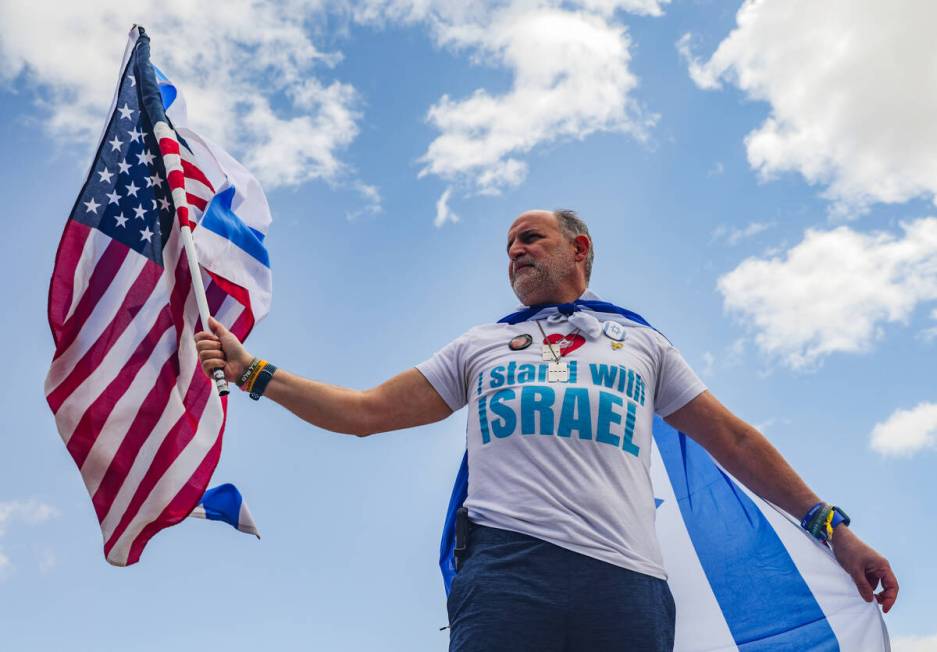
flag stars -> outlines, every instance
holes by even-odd
[[[132,179],[130,183],[126,188],[126,192],[128,197],[130,196],[137,197],[137,193],[140,188],[136,186]]]
[[[113,174],[106,167],[102,170],[97,172],[99,175],[101,183],[110,183]]]
[[[137,154],[138,160],[138,165],[152,165],[155,156],[146,149],[145,148],[142,152]]]
[[[128,218],[124,216],[123,212],[122,211],[119,215],[115,216],[115,219],[118,227],[125,227],[125,225],[128,220]]]
[[[105,195],[109,198],[108,205],[115,204],[119,205],[120,196],[115,190]]]
[[[130,108],[128,104],[125,102],[123,107],[117,108],[121,115],[121,119],[125,119],[132,120],[132,116],[134,112],[134,110]]]
[[[119,169],[119,174],[129,174],[130,166],[125,159],[118,163]]]
[[[112,151],[120,151],[121,147],[124,143],[118,139],[116,135],[115,135],[112,141],[108,141],[112,148]]]
[[[140,231],[141,241],[151,242],[151,237],[155,233],[149,230],[148,226],[145,226],[144,230]]]
[[[100,206],[100,204],[96,203],[93,197],[89,201],[83,202],[86,207],[86,213],[92,213],[96,214],[97,210]]]
[[[143,142],[142,137],[144,136],[144,132],[137,130],[135,126],[132,130],[127,132],[132,142]]]
[[[127,79],[128,78],[129,79],[131,86],[131,87],[135,87],[135,77],[132,75],[128,75]]]
[[[148,178],[148,183],[153,186],[161,188],[163,181],[163,179],[157,174]]]
[[[160,208],[163,210],[170,210],[170,203],[166,197],[161,197],[159,198]]]
[[[143,219],[145,218],[146,210],[142,207],[142,203],[133,209],[135,214],[134,217],[136,218]]]

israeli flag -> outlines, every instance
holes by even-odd
[[[225,522],[242,532],[255,535],[259,539],[259,532],[249,510],[238,489],[233,484],[227,483],[207,490],[199,503],[189,516],[192,517]]]
[[[219,145],[192,129],[188,124],[185,100],[180,90],[164,73],[155,69],[166,114],[191,153],[191,162],[202,172],[204,184],[187,177],[187,191],[208,204],[203,207],[193,206],[198,225],[193,235],[200,265],[211,274],[229,282],[244,290],[240,299],[245,301],[255,324],[269,312],[272,292],[272,278],[269,258],[264,242],[272,220],[269,207],[260,183],[246,168]]]
[[[677,607],[675,651],[704,652],[738,649],[747,652],[785,650],[798,651],[889,652],[889,637],[877,605],[862,600],[852,579],[837,563],[831,551],[804,531],[794,518],[746,490],[721,468],[702,447],[655,416],[651,476],[658,503],[656,526],[670,585]]]

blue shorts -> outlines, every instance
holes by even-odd
[[[666,581],[622,568],[570,551],[529,536],[509,531],[472,525],[467,554],[461,569],[453,581],[447,605],[450,627],[450,652],[652,652],[673,651],[676,606]]]

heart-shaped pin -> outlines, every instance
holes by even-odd
[[[548,335],[544,341],[544,344],[559,345],[560,355],[564,356],[577,349],[585,343],[585,338],[577,333],[567,335],[553,334]]]

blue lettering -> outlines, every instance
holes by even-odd
[[[517,366],[515,361],[511,361],[508,365],[507,370],[507,385],[515,385],[515,371]]]
[[[592,440],[591,413],[588,388],[566,388],[561,412],[561,416],[557,431],[557,436],[569,438],[574,430],[578,431],[579,438],[585,440]]]
[[[517,383],[520,384],[532,382],[535,378],[536,370],[533,364],[523,364],[518,367],[518,374]]]
[[[516,416],[514,412],[510,407],[503,404],[503,401],[513,400],[516,396],[514,390],[510,389],[503,389],[493,395],[490,402],[490,411],[501,419],[490,421],[492,431],[496,437],[501,438],[509,437],[514,431],[516,427]]]
[[[547,382],[547,376],[548,364],[539,364],[538,367],[538,373],[537,380],[540,382]]]
[[[615,380],[618,368],[603,364],[590,364],[590,368],[593,384],[598,385],[603,385],[608,388],[612,388],[615,384]]]
[[[552,409],[556,394],[552,388],[539,386],[528,386],[523,388],[521,396],[521,415],[522,433],[526,435],[537,433],[535,414],[539,414],[539,433],[545,435],[554,435],[554,414]]]
[[[483,395],[478,401],[478,409],[480,428],[483,444],[488,444],[490,441],[490,437],[487,419],[487,414],[485,398]]]
[[[504,369],[502,366],[498,366],[494,368],[490,371],[491,378],[490,387],[493,389],[502,386],[504,383]]]
[[[635,390],[635,395],[631,397],[636,401],[642,405],[644,405],[645,401],[645,384],[642,378],[636,373]]]
[[[575,384],[577,381],[577,361],[571,359],[568,364],[569,364],[569,378],[568,383]]]
[[[623,439],[623,450],[636,456],[639,454],[639,447],[633,443],[633,438],[636,421],[636,405],[633,401],[629,401],[627,407],[627,412],[625,420],[625,425]]]
[[[596,437],[597,441],[618,447],[620,443],[620,437],[611,433],[611,424],[621,424],[621,414],[614,411],[613,405],[622,406],[624,402],[622,398],[614,394],[599,391],[599,402]]]

